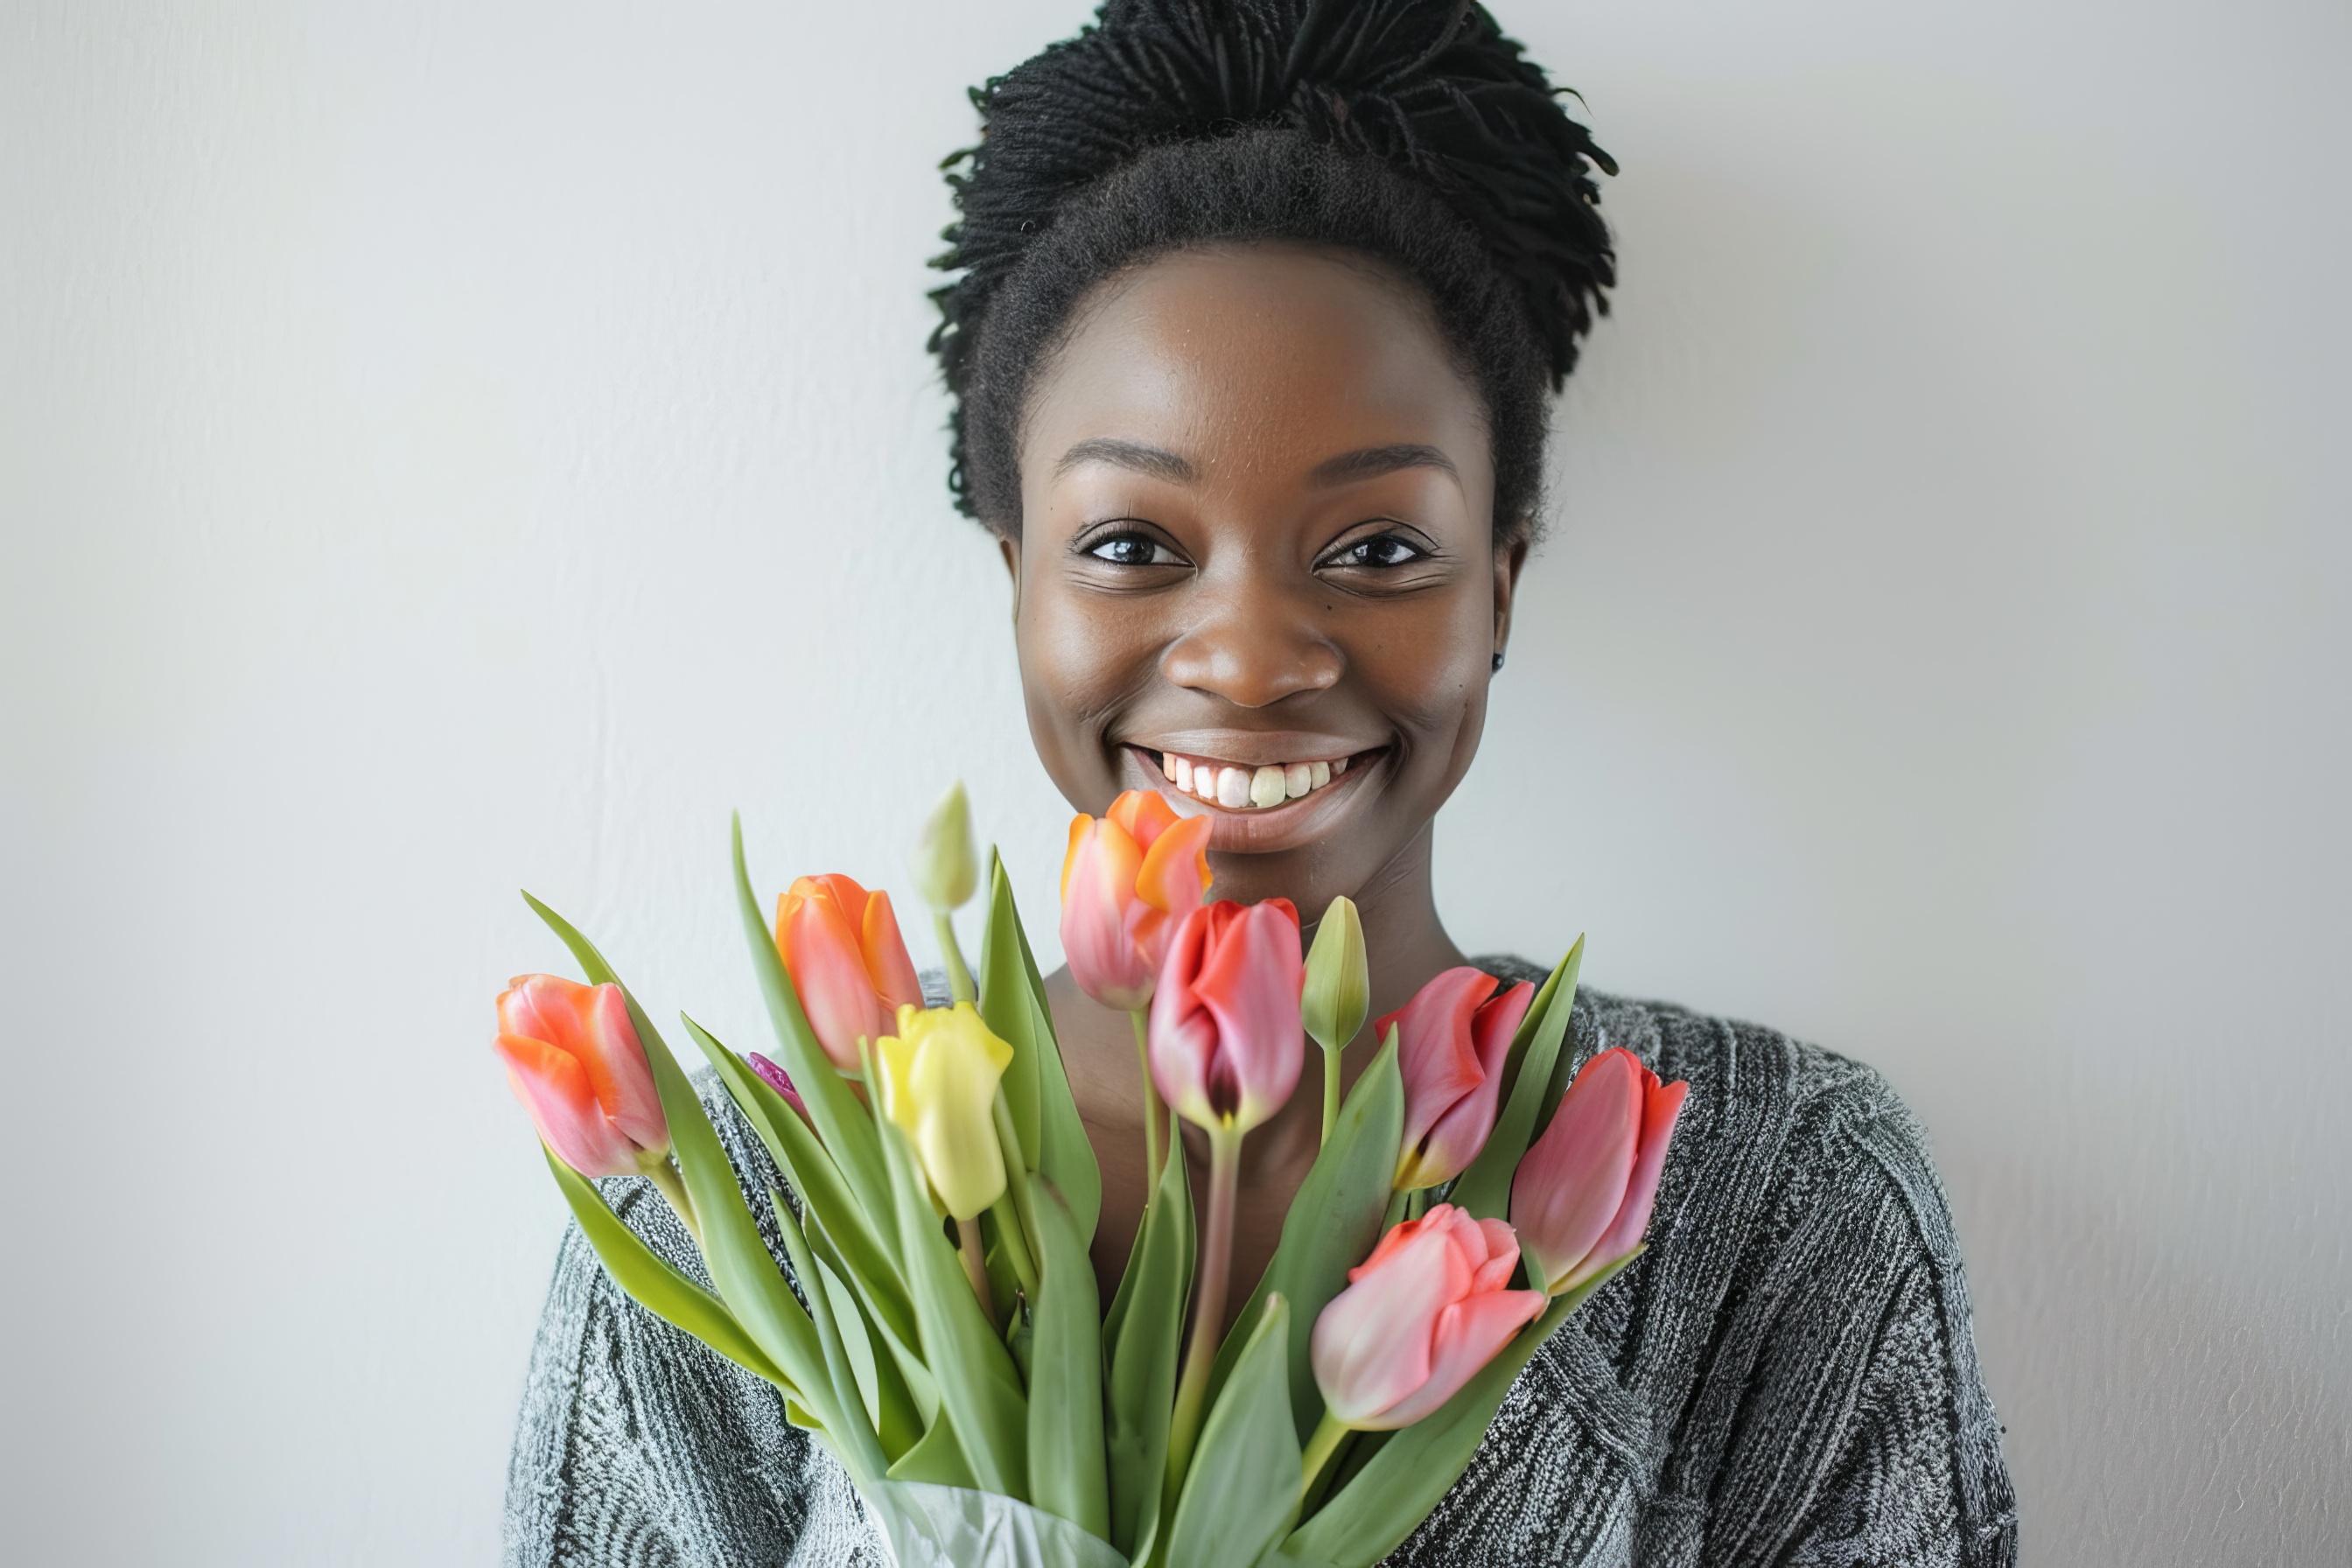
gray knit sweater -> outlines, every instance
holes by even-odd
[[[1418,1568],[1512,1564],[1776,1565],[1952,1564],[2007,1568],[2015,1561],[2015,1504],[1972,1342],[1968,1296],[1945,1199],[1914,1118],[1870,1068],[1755,1026],[1588,993],[1578,997],[1570,1041],[1580,1058],[1613,1044],[1691,1089],[1661,1184],[1646,1254],[1566,1322],[1524,1370],[1463,1478],[1390,1563]],[[575,1227],[566,1232],[535,1348],[509,1474],[506,1560],[514,1568],[620,1568],[624,1565],[887,1565],[845,1474],[808,1434],[786,1425],[777,1392],[644,1311],[614,1287]],[[685,1234],[646,1182],[606,1182],[615,1208],[666,1257],[698,1270]],[[759,1184],[778,1180],[750,1131],[729,1111],[717,1117],[731,1156]],[[1490,973],[1541,979],[1523,962],[1486,959]]]

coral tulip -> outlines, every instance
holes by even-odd
[[[1008,1178],[992,1114],[1000,1079],[1014,1055],[1010,1046],[989,1031],[971,1003],[959,1003],[948,1009],[899,1008],[896,1035],[881,1037],[875,1044],[884,1114],[908,1134],[917,1160],[941,1205],[959,1222],[973,1219],[1004,1194]]]
[[[1248,907],[1223,900],[1197,909],[1185,918],[1170,945],[1152,1004],[1150,1028],[1150,1067],[1160,1094],[1187,1120],[1215,1131],[1245,1132],[1271,1117],[1290,1098],[1300,1074],[1305,1047],[1300,1003],[1304,964],[1299,921],[1293,904],[1275,898]]]
[[[1100,820],[1081,814],[1072,821],[1062,879],[1061,937],[1071,974],[1084,992],[1107,1006],[1135,1012],[1150,1003],[1171,937],[1178,925],[1201,905],[1210,881],[1206,847],[1212,824],[1207,816],[1181,817],[1154,791],[1124,792]]]
[[[1466,1169],[1485,1145],[1496,1120],[1501,1073],[1515,1035],[1535,995],[1535,987],[1521,982],[1493,996],[1499,981],[1474,968],[1458,966],[1432,978],[1404,1006],[1375,1022],[1375,1037],[1384,1037],[1391,1025],[1397,1026],[1405,1108],[1402,1150],[1393,1182],[1397,1192],[1435,1187]]]
[[[1364,1263],[1349,1273],[1349,1286],[1326,1306],[1312,1330],[1309,1359],[1332,1421],[1358,1430],[1389,1430],[1405,1426],[1436,1411],[1545,1308],[1543,1292],[1507,1289],[1520,1253],[1511,1227],[1498,1219],[1477,1220],[1453,1205],[1440,1204],[1422,1217],[1392,1227]]]
[[[1627,1257],[1639,1246],[1649,1220],[1668,1144],[1689,1085],[1682,1081],[1664,1085],[1628,1051],[1614,1047],[1595,1057],[1580,1070],[1544,1131],[1525,1155],[1514,1178],[1509,1213],[1528,1255],[1531,1279],[1551,1296],[1571,1289]]]
[[[531,1116],[545,1143],[568,1165],[586,1176],[645,1175],[666,1161],[670,1141],[653,1077],[620,988],[615,984],[583,985],[555,975],[518,976],[497,1000],[499,1031],[496,1043],[514,1093]]]
[[[869,892],[849,877],[837,875],[797,879],[778,903],[775,942],[811,1026],[828,1058],[839,1070],[854,1074],[861,1070],[857,1040],[877,1040],[887,1031],[898,1008],[923,1004],[921,986],[900,934],[887,892]]]

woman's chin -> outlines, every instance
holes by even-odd
[[[1180,790],[1131,747],[1120,746],[1119,777],[1122,788],[1155,790],[1181,816],[1211,817],[1213,825],[1208,848],[1212,853],[1275,854],[1301,848],[1342,831],[1370,805],[1378,792],[1387,784],[1394,751],[1385,748],[1307,795],[1270,807],[1226,808]]]

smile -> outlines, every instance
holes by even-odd
[[[1228,810],[1266,810],[1305,797],[1345,774],[1353,760],[1350,756],[1255,765],[1222,762],[1209,758],[1138,748],[1180,792]]]

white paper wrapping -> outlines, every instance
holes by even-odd
[[[865,1499],[892,1549],[898,1568],[1129,1568],[1128,1560],[1105,1542],[1067,1521],[1000,1495],[925,1483],[878,1482]]]

